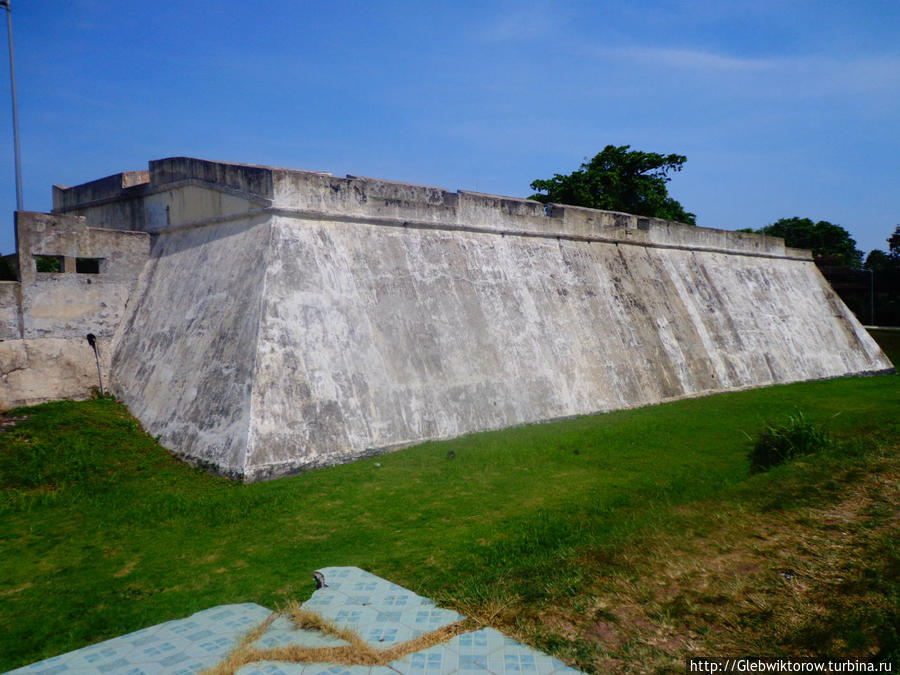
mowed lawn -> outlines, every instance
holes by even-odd
[[[775,595],[742,630],[743,602],[756,591],[743,588],[718,601],[692,595],[703,581],[690,575],[709,557],[709,537],[730,539],[770,560],[774,553],[747,541],[788,541],[792,535],[814,541],[825,513],[856,495],[845,537],[857,537],[854,561],[830,552],[835,564],[863,565],[858,603],[884,611],[817,627],[806,642],[784,642],[780,650],[806,654],[834,634],[833,650],[875,659],[896,653],[896,634],[900,556],[887,542],[897,538],[897,459],[900,434],[900,375],[884,375],[777,386],[428,443],[383,456],[264,483],[240,485],[186,466],[156,444],[122,406],[109,399],[54,403],[10,412],[20,420],[0,433],[0,670],[9,669],[219,604],[253,601],[273,609],[312,592],[314,569],[334,565],[356,565],[516,635],[588,671],[623,669],[632,658],[645,660],[647,670],[664,670],[698,646],[778,645],[763,635],[782,612]],[[827,428],[837,440],[836,449],[751,477],[746,456],[752,439],[764,426],[798,411]],[[768,572],[792,579],[803,573],[727,557],[711,575],[749,564],[745,577],[769,584]],[[875,334],[896,362],[900,361],[900,332]],[[674,574],[680,569],[675,595],[662,597],[649,587]],[[791,620],[807,611],[791,590]],[[627,605],[652,607],[652,616],[621,611]],[[848,614],[847,607],[820,609],[828,619]],[[732,641],[744,629],[750,642]]]

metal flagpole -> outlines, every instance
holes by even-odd
[[[10,72],[12,102],[12,110],[15,158],[15,168],[17,211],[23,211],[23,203],[21,179],[21,165],[16,92],[13,38],[11,20],[11,7],[10,0],[0,0],[0,5],[6,9],[7,15]]]

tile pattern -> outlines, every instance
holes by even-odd
[[[490,673],[494,675],[557,675],[575,674],[579,673],[562,662],[505,636],[494,629],[487,628],[474,632],[460,635],[443,644],[410,655],[391,663],[390,667],[402,675],[443,675],[475,673]]]
[[[463,616],[455,612],[436,607],[431,600],[417,595],[409,590],[354,567],[330,567],[319,570],[326,580],[326,587],[317,590],[303,606],[340,625],[355,628],[366,642],[377,648],[382,648],[411,639],[461,620]]]
[[[248,631],[265,620],[272,612],[258,604],[248,604],[218,606],[183,619],[162,624],[11,671],[16,675],[147,675],[196,673],[219,662]],[[355,567],[331,567],[320,570],[327,586],[317,590],[303,606],[343,626],[353,627],[370,646],[385,648],[464,619],[459,613],[436,607],[431,600]],[[579,672],[552,658],[488,628],[454,637],[449,641],[378,667],[349,666],[327,663],[300,664],[270,661],[249,664],[240,669],[237,675],[444,675],[482,673],[490,675],[574,675]],[[253,645],[264,649],[294,644],[311,648],[347,644],[336,638],[313,631],[295,629],[286,617],[278,617]]]
[[[156,675],[160,674],[185,675],[196,673],[217,663],[233,648],[244,634],[267,618],[272,611],[252,603],[220,606],[199,612],[185,619],[170,621],[55,657],[12,671],[17,675],[80,675],[97,674],[120,675]]]

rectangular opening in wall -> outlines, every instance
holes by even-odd
[[[41,255],[34,255],[36,270],[39,273],[60,273],[64,271],[63,262],[64,261],[63,256]]]
[[[0,256],[0,281],[18,281],[18,259],[16,254],[9,254],[4,256]]]
[[[76,258],[76,273],[81,274],[100,274],[101,263],[103,259],[97,258]]]

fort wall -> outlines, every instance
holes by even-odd
[[[64,399],[88,399],[98,387],[98,373],[94,352],[83,337],[79,338],[55,338],[0,340],[0,411],[17,407]],[[109,382],[110,370],[110,343],[108,339],[98,338],[100,368],[105,382]]]
[[[15,281],[0,281],[0,341],[21,338],[20,285]]]
[[[128,408],[164,446],[184,457],[233,476],[243,476],[251,418],[251,395],[255,379],[255,366],[261,304],[264,298],[270,229],[264,218],[245,218],[209,227],[173,231],[156,239],[151,260],[145,268],[115,340],[111,386]]]
[[[152,161],[148,172],[126,172],[71,188],[54,186],[54,212],[84,216],[89,226],[132,229],[156,233],[180,227],[196,227],[214,224],[228,217],[255,211],[321,220],[325,218],[411,228],[435,226],[450,230],[484,231],[507,234],[631,242],[637,244],[717,250],[738,253],[810,258],[808,251],[786,249],[782,239],[762,235],[686,225],[658,219],[564,205],[544,205],[536,201],[465,191],[453,192],[440,188],[349,175],[343,178],[323,172],[293,170],[205,161],[192,158],[172,158]]]
[[[17,212],[16,219],[19,282],[0,282],[0,410],[62,398],[86,398],[98,384],[97,365],[93,350],[86,339],[88,332],[96,336],[104,379],[109,379],[110,344],[138,276],[149,256],[149,234],[140,232],[118,231],[88,227],[83,218],[67,215],[53,215],[30,212]],[[39,262],[43,258],[41,267],[52,271],[40,271]]]
[[[81,215],[89,226],[143,230],[152,236],[152,252],[114,337],[111,372],[114,389],[150,432],[174,452],[226,474],[253,480],[344,461],[427,439],[769,384],[887,371],[892,365],[822,278],[807,252],[785,248],[781,239],[691,226],[625,214],[350,176],[173,158],[151,162],[147,176],[122,174],[79,187],[55,190],[56,211]],[[121,222],[124,212],[140,209],[130,224]]]

